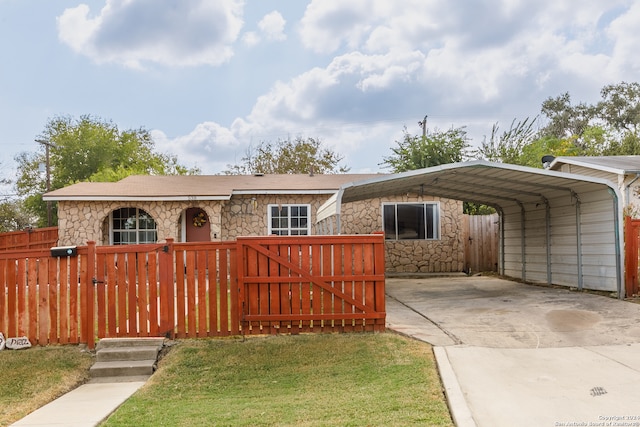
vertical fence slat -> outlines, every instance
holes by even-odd
[[[105,276],[105,257],[98,253],[96,256],[96,286],[95,284],[97,301],[97,317],[98,337],[105,337],[107,330],[107,324],[110,320],[107,314],[107,309],[112,301],[107,301],[107,294]]]
[[[311,314],[311,283],[305,279],[301,284],[301,310],[302,314],[309,315]],[[298,247],[301,255],[301,269],[304,271],[310,271],[311,267],[311,259],[310,246],[307,244],[303,244]],[[302,320],[302,332],[308,332],[311,330],[311,320]]]
[[[80,338],[79,334],[78,325],[79,293],[79,257],[70,258],[69,269],[69,343],[78,343]]]
[[[197,291],[197,306],[198,326],[197,337],[206,337],[208,334],[208,321],[207,317],[208,311],[206,274],[207,272],[207,251],[203,250],[198,250],[196,254],[197,275],[196,279]]]
[[[58,314],[58,278],[57,278],[59,258],[50,258],[49,261],[48,271],[49,305],[48,311],[49,317],[49,343],[59,343]]]
[[[196,314],[196,296],[195,279],[196,281],[195,272],[195,255],[194,251],[187,251],[186,274],[186,282],[187,306],[186,310],[187,314],[187,333],[190,338],[195,338],[197,333]]]
[[[6,331],[8,326],[7,323],[8,313],[6,296],[7,296],[9,286],[10,286],[6,279],[6,270],[7,260],[3,259],[0,259],[0,331]]]
[[[105,267],[105,275],[103,276],[104,286],[106,289],[107,306],[106,315],[107,328],[106,337],[117,337],[117,328],[118,324],[117,313],[118,304],[117,291],[117,284],[116,261],[115,254],[111,253],[106,254],[98,254],[98,261],[99,265],[104,263]],[[99,260],[103,258],[104,261]]]
[[[241,303],[244,299],[244,291],[239,283],[239,265],[241,265],[238,259],[240,257],[241,253],[236,245],[228,251],[229,267],[228,273],[229,275],[229,315],[231,323],[231,334],[233,335],[241,332],[241,323],[240,321],[243,314],[241,311]],[[227,297],[221,299],[221,312],[226,314],[226,310],[222,312],[222,301],[225,301],[225,307],[226,305]]]
[[[7,337],[12,337],[17,336],[17,300],[16,277],[16,266],[17,260],[13,259],[8,259],[7,266],[6,279],[9,286],[8,288],[7,299],[8,320],[7,325]]]
[[[185,261],[186,255],[186,251],[176,251],[176,291],[177,319],[176,323],[177,329],[177,334],[178,338],[186,338],[186,314],[185,307],[186,303],[185,280],[185,274],[186,266]]]
[[[74,258],[65,258],[60,260],[59,265],[59,299],[60,303],[59,310],[59,324],[60,332],[59,337],[60,343],[66,344],[69,343],[69,289],[68,266],[69,262],[73,262]]]
[[[38,342],[38,295],[39,291],[38,280],[38,262],[36,258],[30,258],[28,261],[28,279],[29,295],[28,299],[29,311],[29,331],[28,336],[31,342]]]
[[[157,264],[158,256],[156,252],[149,254],[148,261],[149,298],[148,303],[149,336],[159,336],[159,322],[158,299],[158,268]]]
[[[17,299],[17,319],[18,325],[17,336],[26,336],[28,332],[29,323],[27,307],[27,293],[28,293],[26,281],[26,259],[22,258],[17,260]]]
[[[288,276],[292,278],[291,287],[291,313],[298,316],[301,312],[301,283],[299,277],[296,281],[296,276],[300,276],[294,271],[288,270]],[[285,248],[285,253],[289,252],[289,259],[292,264],[296,266],[300,266],[300,254],[298,246],[294,244],[289,246],[288,252]],[[300,332],[300,320],[295,320],[291,322],[291,334],[297,334]]]
[[[127,306],[128,328],[126,336],[130,337],[134,337],[138,335],[137,293],[136,257],[136,253],[129,252],[126,257],[127,279],[126,283],[127,295]]]
[[[41,345],[47,345],[48,343],[49,328],[48,307],[49,294],[48,289],[48,270],[49,258],[40,258],[38,265],[38,294],[39,298],[38,305],[38,328],[39,332],[38,337],[38,343]]]
[[[143,337],[149,337],[148,312],[148,292],[149,282],[147,270],[147,253],[141,252],[137,254],[137,300],[138,322],[138,336]]]

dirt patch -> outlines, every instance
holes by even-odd
[[[592,328],[603,319],[598,313],[581,310],[568,310],[552,310],[546,314],[546,319],[551,330],[555,332],[573,332],[587,330]]]

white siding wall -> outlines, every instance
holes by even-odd
[[[617,269],[615,247],[615,222],[612,214],[614,203],[612,196],[603,191],[583,192],[577,187],[573,189],[580,194],[581,269],[582,275],[582,284],[585,289],[617,291]],[[535,204],[526,204],[524,251],[525,270],[523,275],[523,262],[521,240],[521,210],[517,203],[503,208],[504,234],[504,274],[532,282],[547,283],[548,275],[546,216],[545,204],[542,200]],[[551,247],[550,252],[551,284],[578,287],[578,261],[576,215],[576,201],[567,191],[558,191],[548,200],[551,207],[550,228]]]

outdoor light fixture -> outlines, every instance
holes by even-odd
[[[58,247],[53,247],[50,249],[51,257],[68,257],[77,256],[77,247],[75,246],[62,246]]]

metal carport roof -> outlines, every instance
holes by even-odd
[[[478,160],[469,162],[448,164],[346,184],[317,211],[317,220],[325,228],[340,232],[340,212],[342,204],[356,201],[408,193],[415,193],[485,204],[496,208],[501,217],[500,234],[500,273],[528,281],[615,292],[622,298],[623,286],[623,231],[621,197],[615,184],[607,180],[541,169]]]

